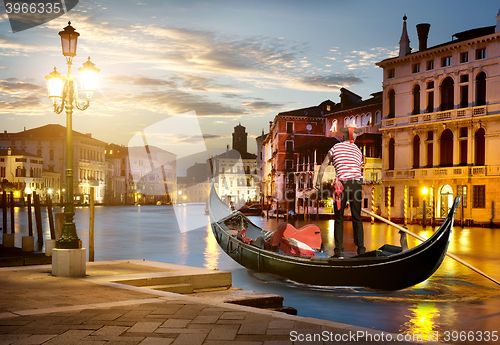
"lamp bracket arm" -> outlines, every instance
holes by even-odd
[[[65,98],[63,98],[61,104],[58,106],[56,101],[54,101],[54,112],[57,114],[59,114],[64,110],[65,106],[66,103]]]
[[[87,102],[80,102],[79,99],[77,90],[75,87],[74,94],[75,104],[76,108],[82,111],[87,109],[89,107],[90,103],[89,102],[90,100],[87,96],[86,101]]]

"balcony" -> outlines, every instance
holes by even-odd
[[[382,128],[406,126],[420,125],[423,124],[440,122],[453,121],[488,115],[487,106],[479,106],[477,107],[473,107],[449,110],[445,111],[413,115],[382,120]]]
[[[477,177],[496,176],[500,176],[500,166],[464,166],[462,167],[441,167],[420,169],[394,170],[389,170],[383,171],[383,180],[404,179],[425,179],[429,178],[438,179],[445,179],[465,177]]]

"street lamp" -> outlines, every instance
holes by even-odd
[[[65,108],[66,112],[67,129],[66,134],[66,181],[64,215],[64,223],[61,236],[56,243],[56,248],[61,249],[77,249],[81,247],[81,242],[77,235],[74,221],[73,170],[73,152],[72,129],[72,115],[74,105],[78,109],[83,111],[89,107],[90,99],[95,90],[96,84],[97,74],[100,70],[94,67],[95,65],[88,59],[79,70],[81,74],[82,82],[82,88],[86,95],[86,102],[80,102],[78,95],[78,89],[75,85],[75,80],[71,73],[71,69],[73,57],[76,56],[77,40],[80,35],[71,25],[71,21],[59,34],[61,38],[62,52],[66,59],[68,67],[68,72],[65,78],[54,68],[53,72],[46,76],[49,98],[52,99],[55,113],[60,114]]]

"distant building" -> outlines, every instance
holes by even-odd
[[[157,147],[148,145],[139,147],[128,147],[128,153],[130,165],[130,173],[133,179],[134,185],[134,202],[146,204],[170,204],[176,202],[177,190],[176,155],[172,153]]]
[[[26,151],[35,156],[43,159],[43,169],[49,172],[55,172],[61,174],[61,190],[65,188],[65,183],[66,169],[65,165],[66,159],[66,127],[55,124],[50,124],[44,126],[15,133],[9,133],[6,131],[0,135],[0,146]],[[97,203],[102,203],[104,199],[105,189],[105,154],[104,154],[106,143],[96,139],[92,138],[91,134],[82,134],[73,130],[73,171],[75,204],[85,204],[89,203],[90,186],[95,187],[95,199]]]
[[[196,163],[187,169],[187,177],[177,177],[178,197],[180,202],[199,203],[206,203],[210,192],[211,182],[209,178],[209,171],[206,163]]]
[[[250,201],[254,201],[258,202],[260,199],[260,179],[257,173],[257,168],[256,155],[247,152],[247,134],[244,127],[240,124],[234,128],[232,146],[232,151],[228,148],[226,152],[211,158],[207,161],[210,171],[212,171],[215,187],[221,199],[229,204],[232,203],[238,206]]]
[[[327,100],[316,106],[279,113],[270,124],[269,133],[266,138],[262,141],[262,176],[263,190],[266,200],[273,203],[274,208],[278,207],[283,210],[287,208],[291,209],[295,209],[296,192],[296,178],[295,174],[298,155],[295,148],[321,138],[325,136],[325,114],[331,112],[335,103],[329,100]]]
[[[127,147],[114,144],[108,144],[105,151],[106,169],[106,189],[104,199],[104,204],[119,205],[134,203],[134,197],[135,189],[132,176],[130,170],[130,166]]]
[[[44,201],[46,193],[53,193],[44,185],[43,170],[43,159],[39,157],[22,150],[0,147],[0,169],[1,193],[6,189],[6,184],[9,183],[14,187],[14,197],[19,202],[24,202],[26,195],[36,192]],[[58,193],[59,191],[54,192]]]
[[[341,140],[343,136],[339,129],[345,128],[349,123],[354,123],[362,130],[355,143],[360,149],[363,155],[363,172],[364,176],[363,193],[363,201],[362,206],[370,210],[372,203],[372,196],[375,197],[373,201],[377,212],[380,213],[382,204],[382,136],[380,132],[382,115],[383,96],[383,92],[378,92],[371,94],[372,97],[364,100],[356,94],[344,88],[341,88],[340,99],[340,103],[336,104],[331,113],[325,115],[326,119],[326,137],[334,137]],[[332,175],[325,175],[323,180],[333,182],[334,170]],[[326,154],[326,152],[318,152],[318,154]],[[323,163],[321,158],[318,164]]]
[[[399,56],[381,61],[377,65],[383,69],[383,115],[382,126],[384,205],[384,215],[388,215],[389,205],[392,217],[402,219],[406,213],[408,218],[422,220],[423,199],[427,201],[428,217],[445,218],[456,196],[463,198],[455,219],[482,224],[500,223],[500,214],[496,211],[500,202],[500,157],[496,151],[500,144],[500,12],[495,25],[453,34],[453,40],[431,47],[426,46],[430,24],[418,24],[419,51],[411,52],[405,16]],[[424,186],[428,194],[421,194]],[[408,202],[404,203],[405,194]]]

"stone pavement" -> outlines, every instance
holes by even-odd
[[[87,263],[87,277],[81,278],[55,277],[51,275],[51,265],[43,265],[0,268],[0,344],[44,344],[51,345],[82,344],[97,345],[101,344],[182,345],[223,345],[227,344],[244,345],[320,344],[383,344],[387,343],[400,344],[404,343],[396,340],[397,335],[328,321],[285,314],[279,312],[226,303],[219,301],[128,285],[119,282],[138,278],[157,277],[168,273],[181,266],[136,260]],[[389,335],[394,341],[387,342]]]

